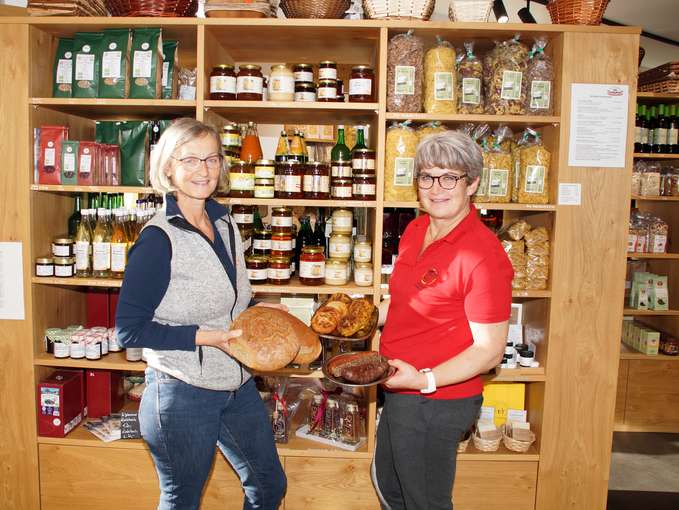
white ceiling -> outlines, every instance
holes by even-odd
[[[645,31],[679,41],[679,0],[611,0],[604,14],[605,18],[627,25],[641,26]]]

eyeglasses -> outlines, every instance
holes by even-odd
[[[185,170],[192,172],[198,171],[201,167],[201,163],[205,163],[208,169],[212,170],[221,168],[222,160],[222,156],[218,155],[212,155],[205,158],[201,158],[193,156],[182,158],[177,158],[170,156],[181,163]]]
[[[461,180],[467,177],[466,173],[461,175],[445,174],[435,177],[425,173],[417,176],[418,187],[422,189],[430,189],[433,187],[434,181],[438,181],[439,186],[443,189],[450,190],[454,190],[459,180]]]

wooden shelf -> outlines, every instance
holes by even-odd
[[[679,316],[679,310],[669,310],[665,311],[651,310],[639,310],[626,308],[623,310],[623,314],[629,316]]]
[[[329,103],[317,102],[313,103],[303,102],[241,101],[216,101],[206,100],[204,104],[206,109],[214,112],[231,121],[240,122],[252,121],[265,124],[306,124],[312,119],[315,124],[333,124],[367,122],[375,118],[379,109],[379,103]]]
[[[357,294],[370,295],[374,294],[374,286],[362,287],[355,285],[350,285],[336,286],[330,285],[310,286],[301,284],[297,277],[293,277],[290,284],[284,285],[272,285],[266,284],[252,285],[253,294],[271,293],[276,294],[331,294],[336,293]]]
[[[151,194],[156,192],[150,187],[124,186],[88,186],[66,185],[56,185],[34,184],[29,188],[33,191],[65,192],[72,193],[128,193]]]
[[[438,114],[416,113],[405,113],[391,112],[386,114],[387,120],[409,120],[419,122],[428,122],[435,121],[457,123],[467,122],[497,124],[507,124],[521,126],[533,126],[556,125],[560,123],[560,116],[511,115],[463,114]]]
[[[679,434],[679,426],[675,425],[636,425],[614,424],[614,432],[642,432],[647,433],[651,432],[658,433],[668,433]]]
[[[675,202],[679,200],[679,196],[650,196],[632,195],[630,200],[647,201]]]
[[[155,100],[137,99],[95,99],[34,97],[29,99],[29,104],[36,106],[96,120],[107,118],[128,118],[132,115],[139,115],[150,118],[156,118],[162,116],[168,116],[172,117],[183,116],[195,117],[197,101],[193,100],[175,100],[159,99]]]
[[[556,205],[552,204],[529,204],[507,203],[478,203],[474,202],[474,206],[479,210],[483,209],[488,210],[501,210],[524,211],[556,211]],[[418,201],[385,201],[383,205],[386,208],[408,208],[419,209],[420,205]]]
[[[37,354],[34,359],[34,365],[41,366],[45,366],[90,369],[120,370],[134,372],[143,372],[147,366],[145,362],[130,362],[126,360],[124,351],[122,352],[114,352],[104,356],[99,360],[60,358],[55,358],[52,354],[44,353]]]
[[[627,352],[621,352],[620,357],[621,360],[640,360],[647,361],[670,362],[679,362],[679,356],[670,356],[660,353],[654,356],[647,355],[640,352],[632,351]]]
[[[627,256],[628,259],[646,259],[669,260],[675,260],[679,259],[679,253],[628,253]]]
[[[668,102],[679,102],[679,93],[663,93],[641,92],[637,92],[637,100],[641,99],[646,104],[652,104]]]
[[[517,298],[551,298],[551,290],[512,290],[512,297]]]
[[[517,368],[513,369],[507,368],[496,368],[494,374],[486,374],[482,375],[482,380],[490,382],[542,382],[546,381],[545,371],[544,367],[540,367],[536,368]]]
[[[658,154],[648,153],[650,154],[642,153],[633,153],[633,157],[637,159],[679,159],[679,154]]]
[[[86,278],[73,277],[69,278],[53,277],[37,277],[32,277],[32,282],[36,284],[50,285],[67,286],[103,287],[108,288],[116,288],[122,286],[122,279]]]
[[[275,207],[282,206],[289,206],[294,207],[298,206],[305,207],[328,207],[373,208],[377,206],[377,201],[345,200],[322,200],[300,199],[272,199],[250,198],[239,198],[219,197],[215,200],[223,204],[258,205]]]

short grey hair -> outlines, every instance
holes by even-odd
[[[424,138],[418,145],[415,160],[415,172],[417,176],[420,171],[436,167],[444,169],[455,169],[465,172],[470,183],[481,175],[483,168],[483,156],[480,148],[472,138],[463,133],[455,131],[447,131],[430,135]]]
[[[223,156],[220,136],[213,127],[191,118],[179,118],[174,121],[163,133],[150,157],[150,180],[152,186],[157,193],[165,194],[176,190],[167,174],[173,154],[183,145],[195,139],[208,135],[213,137],[217,143],[219,154]]]

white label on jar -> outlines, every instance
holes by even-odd
[[[279,93],[282,94],[293,94],[295,85],[293,76],[272,76],[269,81],[269,94]]]
[[[332,86],[334,87],[318,87],[318,98],[321,99],[336,99],[337,97],[337,91],[336,87]]]
[[[415,91],[415,78],[416,70],[414,66],[397,66],[395,68],[395,77],[394,90],[397,95],[414,95]]]
[[[79,342],[74,342],[70,344],[70,349],[69,354],[71,358],[75,358],[77,359],[85,357],[85,347],[83,343]]]
[[[359,195],[374,196],[376,193],[376,184],[369,184],[353,183],[353,195]]]
[[[79,174],[84,175],[91,173],[91,168],[92,156],[89,154],[82,154],[80,158],[79,165]]]
[[[652,249],[652,253],[664,253],[666,249],[667,240],[667,236],[663,235],[654,234],[653,239],[654,239]]]
[[[349,96],[364,95],[371,95],[372,91],[372,80],[364,78],[360,78],[356,79],[351,79],[349,86]]]
[[[331,176],[334,178],[349,178],[353,176],[351,165],[347,162],[343,164],[333,164],[331,167]]]
[[[255,166],[255,179],[275,179],[275,172],[274,167],[268,166]]]
[[[526,169],[524,191],[527,193],[544,193],[545,175],[545,167],[540,165],[527,165]]]
[[[337,69],[335,68],[319,68],[319,80],[326,79],[331,79],[336,80],[337,78]],[[313,76],[312,74],[312,79],[307,81],[313,81]]]
[[[243,191],[253,191],[255,184],[255,177],[254,173],[229,173],[230,186],[232,190]]]
[[[36,276],[45,277],[49,277],[54,276],[54,265],[52,264],[36,264]]]
[[[476,105],[480,104],[481,79],[477,78],[462,78],[462,104],[472,104]]]
[[[414,158],[400,157],[394,158],[394,171],[393,186],[413,186],[414,166]]]
[[[268,276],[268,272],[267,269],[247,269],[247,275],[249,280],[254,281],[259,281],[266,280]]]
[[[106,78],[117,79],[121,77],[121,65],[122,51],[105,51],[102,56],[102,78]]]
[[[46,148],[44,152],[43,165],[46,167],[51,167],[55,166],[56,153],[56,149],[54,148]]]
[[[355,269],[354,274],[354,279],[356,284],[360,286],[367,286],[373,284],[373,276],[372,272],[368,269],[361,268],[359,269]]]
[[[57,67],[56,76],[56,84],[72,84],[72,59],[59,59]]]
[[[126,351],[126,357],[127,361],[134,361],[134,362],[142,360],[143,353],[143,349],[141,348],[127,348]]]
[[[303,278],[307,278],[322,279],[325,274],[325,261],[306,261],[302,260],[300,263],[300,272],[299,276]]]
[[[354,247],[354,258],[355,262],[370,262],[371,258],[371,246],[357,244]]]
[[[293,247],[292,240],[275,240],[271,239],[271,249],[275,251],[292,251]]]
[[[290,193],[297,193],[302,191],[302,176],[284,175],[282,181],[283,179],[282,185],[282,191]]]
[[[151,78],[152,61],[152,57],[153,53],[152,50],[144,51],[134,51],[133,62],[133,78]]]
[[[439,101],[453,100],[453,87],[454,81],[452,72],[434,72],[434,99]]]
[[[84,80],[85,81],[93,81],[94,79],[95,56],[91,54],[76,54],[75,76],[75,80],[78,81]]]
[[[92,342],[86,345],[86,358],[92,360],[96,360],[100,359],[102,354],[101,349],[101,344]]]
[[[289,279],[291,275],[291,271],[290,268],[279,269],[275,268],[268,268],[267,273],[269,279],[279,280],[284,279]]]
[[[127,261],[127,253],[128,247],[127,243],[111,243],[111,270],[115,272],[124,272]]]
[[[375,170],[375,159],[352,159],[352,166],[353,170]]]
[[[239,134],[231,133],[222,133],[221,136],[222,145],[228,147],[232,146],[236,146],[241,147],[241,137]]]
[[[334,266],[326,266],[325,270],[325,274],[326,284],[335,285],[342,285],[346,283],[347,279],[346,270],[343,268],[338,268]]]
[[[108,340],[106,337],[102,339],[100,344],[101,346],[101,351],[102,355],[104,355],[108,354],[109,350],[109,345]]]
[[[510,100],[519,100],[521,96],[522,73],[517,71],[513,71],[503,70],[502,81],[501,99]]]
[[[271,221],[271,225],[274,227],[291,227],[293,222],[292,221],[292,217],[290,216],[274,216],[272,215]]]
[[[74,174],[76,166],[76,155],[71,152],[65,152],[62,159],[63,167],[63,172],[66,174]]]
[[[334,185],[332,187],[332,194],[331,192],[333,198],[352,198],[352,187],[343,185],[342,186]]]
[[[254,239],[253,244],[253,248],[256,250],[267,250],[267,251],[271,250],[271,240],[269,239]]]
[[[76,241],[75,246],[76,270],[81,271],[85,271],[89,269],[89,259],[90,243],[86,241]]]
[[[296,82],[312,82],[314,81],[313,76],[313,72],[311,71],[298,71],[293,73],[295,83]]]
[[[274,186],[261,186],[255,185],[254,196],[256,198],[274,198]]]
[[[551,87],[551,82],[549,81],[535,80],[531,82],[531,90],[530,109],[548,109],[550,105]]]
[[[71,264],[69,265],[55,265],[55,276],[60,277],[72,277],[74,273],[73,265]]]
[[[347,231],[351,229],[353,225],[353,215],[343,215],[341,216],[332,216],[332,222],[333,230],[337,231],[340,230]]]
[[[295,92],[294,101],[299,102],[312,102],[316,101],[316,93],[307,91],[304,91],[300,92]]]
[[[254,215],[253,213],[247,214],[249,213],[233,213],[233,217],[237,224],[250,224],[254,223]]]
[[[68,245],[62,245],[52,244],[52,251],[54,256],[61,257],[68,257],[71,255],[70,252],[70,246]]]
[[[227,93],[236,94],[236,77],[232,76],[214,76],[210,78],[210,93]]]
[[[330,180],[329,176],[313,175],[305,175],[303,182],[303,191],[306,193],[328,193],[330,189]]]
[[[255,76],[241,76],[237,78],[237,94],[246,93],[250,93],[263,94],[263,78]]]
[[[111,247],[110,243],[95,242],[93,245],[93,271],[104,271],[110,269],[111,256]]]
[[[347,242],[333,242],[331,238],[329,249],[330,255],[332,259],[334,257],[339,258],[343,258],[350,257],[351,253],[351,244]]]
[[[69,357],[70,353],[70,346],[61,342],[54,342],[54,351],[53,353],[55,358],[65,358]]]
[[[163,62],[162,71],[162,79],[161,77],[162,87],[164,88],[168,87],[169,71],[170,63],[168,62]]]

